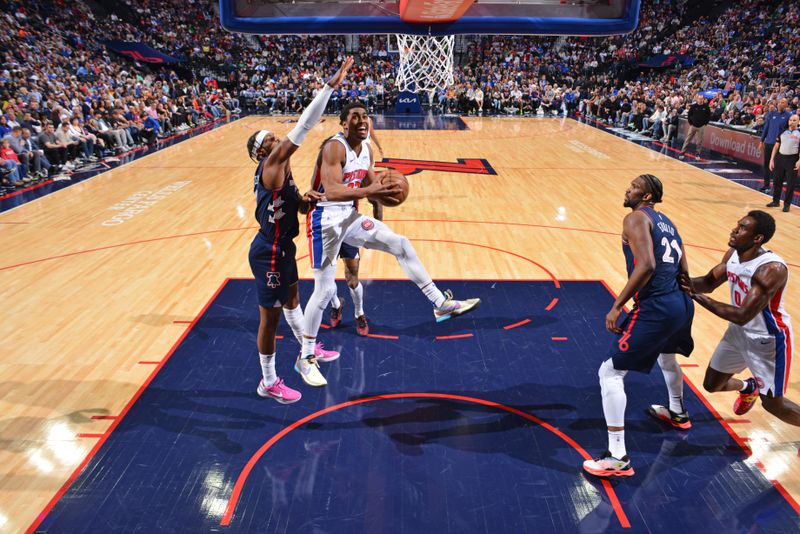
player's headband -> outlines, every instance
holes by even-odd
[[[269,130],[260,130],[256,136],[254,144],[251,153],[251,157],[255,158],[264,141],[271,133]]]

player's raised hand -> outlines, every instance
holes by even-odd
[[[335,74],[325,83],[333,89],[336,89],[341,83],[345,77],[347,73],[354,63],[354,60],[352,56],[347,56]]]

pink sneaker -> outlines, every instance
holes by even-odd
[[[266,387],[263,378],[258,384],[257,393],[258,395],[265,398],[271,398],[282,404],[288,404],[296,402],[301,399],[302,396],[300,392],[290,388],[284,382],[280,377],[272,386]]]
[[[315,350],[314,357],[318,362],[322,362],[324,363],[334,361],[340,357],[340,353],[335,351],[325,350],[323,345],[321,342],[317,342],[315,346]]]

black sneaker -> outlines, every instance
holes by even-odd
[[[358,335],[363,336],[367,336],[369,333],[369,327],[367,319],[365,315],[360,315],[356,320],[357,327],[357,331]]]

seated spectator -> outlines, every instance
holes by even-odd
[[[643,125],[643,133],[657,139],[663,135],[662,125],[667,116],[666,111],[663,105],[658,104],[654,112],[649,117],[645,117]]]
[[[11,132],[1,139],[9,141],[9,145],[16,155],[16,160],[19,164],[19,168],[20,178],[23,179],[27,178],[29,174],[29,168],[32,163],[33,155],[23,148],[21,142],[21,136],[22,128],[19,126],[13,126]]]
[[[57,166],[62,166],[68,170],[74,168],[73,164],[68,163],[68,157],[67,146],[60,141],[57,137],[52,123],[45,123],[44,130],[39,136],[39,146],[43,149],[47,159]]]
[[[32,154],[31,159],[33,163],[33,173],[39,177],[43,178],[48,176],[56,170],[51,164],[45,155],[43,151],[39,146],[37,137],[32,136],[31,130],[23,127],[21,137],[21,144],[24,150]]]
[[[85,149],[85,143],[71,134],[69,130],[69,122],[66,120],[60,124],[59,128],[55,130],[55,136],[62,145],[66,147],[67,153],[67,161],[70,162],[77,159],[82,148]]]
[[[8,138],[3,138],[0,142],[0,158],[2,161],[2,168],[10,170],[7,177],[11,185],[15,185],[19,182],[26,184],[32,181],[29,177],[21,177],[19,170],[20,162],[16,154],[10,146],[10,142]]]
[[[78,141],[83,151],[84,158],[91,161],[97,161],[98,158],[95,155],[95,147],[99,150],[99,146],[97,146],[97,137],[84,129],[81,124],[78,118],[74,116],[69,126],[68,131],[71,138]]]
[[[18,164],[13,160],[3,158],[0,152],[0,180],[2,180],[2,185],[9,187],[18,187],[24,185],[24,183],[20,178],[18,170]]]
[[[670,111],[664,123],[666,126],[665,135],[659,140],[664,143],[670,143],[676,139],[679,125],[679,116],[678,109],[674,108],[670,110]]]

